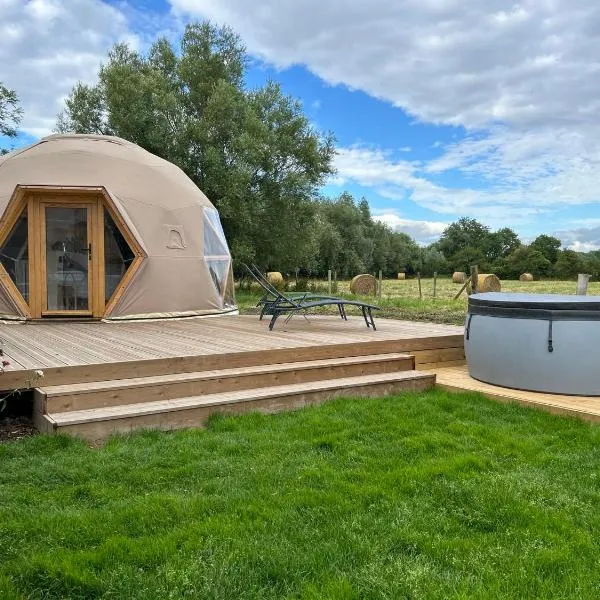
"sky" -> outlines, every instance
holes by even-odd
[[[303,103],[305,112],[316,128],[334,133],[336,140],[335,175],[324,185],[323,194],[333,197],[345,190],[368,200],[374,217],[426,244],[436,240],[448,224],[463,216],[475,218],[494,229],[511,226],[526,243],[542,233],[557,235],[565,246],[584,251],[600,248],[600,4],[595,0],[528,0],[517,2],[497,0],[265,0],[115,0],[0,0],[0,81],[18,93],[25,113],[17,141],[0,140],[0,147],[19,147],[51,132],[67,95],[77,81],[93,83],[100,63],[113,43],[124,41],[143,52],[157,36],[166,36],[176,44],[186,23],[206,19],[232,27],[243,39],[251,58],[246,83],[250,89],[272,79]]]

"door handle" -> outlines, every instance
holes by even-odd
[[[88,255],[88,260],[91,260],[92,258],[92,245],[93,244],[89,243],[87,249],[82,249],[82,251],[87,251]]]

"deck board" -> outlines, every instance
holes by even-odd
[[[600,421],[600,397],[577,396],[553,394],[511,389],[485,383],[474,379],[469,375],[467,365],[430,369],[435,372],[437,385],[453,391],[470,391],[479,392],[493,399],[506,402],[515,402],[561,414],[566,414],[593,421]]]
[[[274,331],[268,331],[268,320],[259,321],[256,316],[228,316],[215,318],[196,318],[138,322],[41,322],[21,324],[0,324],[0,336],[12,372],[76,367],[200,356],[222,355],[304,348],[372,343],[405,342],[402,350],[406,350],[406,340],[416,340],[415,348],[428,347],[439,348],[462,347],[462,327],[377,318],[377,331],[368,330],[362,318],[353,316],[347,321],[331,316],[311,316],[309,321],[297,317],[287,324],[278,323]]]

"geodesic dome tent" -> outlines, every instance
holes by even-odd
[[[116,137],[85,135],[54,135],[0,158],[0,316],[16,318],[41,318],[49,316],[71,316],[113,319],[154,318],[228,313],[236,310],[230,253],[217,211],[208,199],[178,167],[125,140]]]

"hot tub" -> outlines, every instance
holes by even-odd
[[[543,295],[539,294],[483,293],[470,296],[465,331],[465,352],[470,375],[475,379],[492,384],[511,388],[560,394],[600,396],[600,296]]]

